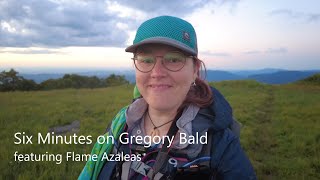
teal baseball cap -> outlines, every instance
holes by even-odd
[[[172,46],[192,55],[197,57],[198,53],[196,33],[192,25],[188,22],[182,19],[176,17],[168,16],[160,16],[148,20],[142,23],[138,29],[134,40],[132,45],[126,48],[125,51],[134,53],[139,46],[146,44],[163,44],[167,45]]]

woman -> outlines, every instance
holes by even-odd
[[[239,139],[232,129],[236,124],[232,117],[232,110],[228,103],[216,89],[212,88],[199,77],[202,62],[197,58],[198,52],[196,34],[191,24],[179,18],[168,16],[160,16],[146,21],[138,29],[133,44],[125,50],[134,54],[133,60],[136,68],[136,86],[141,95],[135,99],[133,103],[121,110],[113,121],[111,127],[105,136],[111,135],[116,138],[115,146],[111,143],[102,145],[96,144],[91,154],[98,154],[102,160],[102,153],[107,152],[111,154],[128,154],[139,158],[116,161],[88,161],[79,178],[80,179],[191,179],[199,178],[206,179],[255,179],[255,173],[248,159],[240,146]],[[121,140],[129,137],[134,139],[130,142]],[[143,143],[139,142],[138,136],[143,138]]]

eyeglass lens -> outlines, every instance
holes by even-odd
[[[177,52],[169,52],[164,55],[165,56],[159,56],[162,57],[162,65],[167,69],[171,71],[177,71],[181,70],[184,66],[186,61],[186,57],[184,54]],[[156,57],[159,57],[154,55],[150,53],[137,53],[133,59],[134,59],[136,68],[141,71],[143,72],[147,72],[151,71],[154,67],[156,63]]]

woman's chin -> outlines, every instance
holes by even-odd
[[[162,101],[158,101],[156,102],[150,102],[149,105],[150,107],[159,111],[172,111],[174,108],[171,103],[173,102],[170,103]]]
[[[173,111],[171,110],[176,109],[179,107],[174,107],[179,104],[182,104],[177,102],[177,96],[169,93],[158,93],[157,95],[153,94],[152,96],[145,97],[145,99],[149,105],[151,107],[160,111]]]

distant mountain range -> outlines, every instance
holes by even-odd
[[[274,73],[268,74],[262,74],[252,75],[248,76],[248,79],[253,79],[258,81],[261,82],[269,84],[284,84],[288,83],[293,82],[304,79],[315,74],[320,73],[320,71],[279,71]]]
[[[259,82],[270,84],[284,84],[289,83],[306,78],[307,77],[315,74],[320,73],[320,70],[314,70],[294,71],[279,69],[274,69],[268,68],[270,69],[252,70],[235,70],[231,71],[213,70],[207,70],[206,80],[209,81],[237,80],[247,79],[251,79],[256,80]],[[135,81],[135,75],[133,70],[108,70],[102,71],[93,71],[81,72],[77,73],[73,72],[75,74],[86,76],[96,76],[100,78],[105,78],[112,74],[120,75],[124,75],[126,79],[132,83],[136,82]],[[38,83],[40,83],[48,79],[57,79],[63,77],[65,73],[53,73],[31,74],[26,74],[22,73],[20,75],[27,79],[31,79]]]
[[[242,71],[213,71],[211,70],[207,72],[207,80],[210,81],[234,80],[248,79],[252,79],[257,81],[260,82],[270,84],[285,84],[297,81],[313,75],[319,73],[320,73],[320,70],[315,70],[297,71],[293,71],[277,69],[262,69],[264,70]]]

